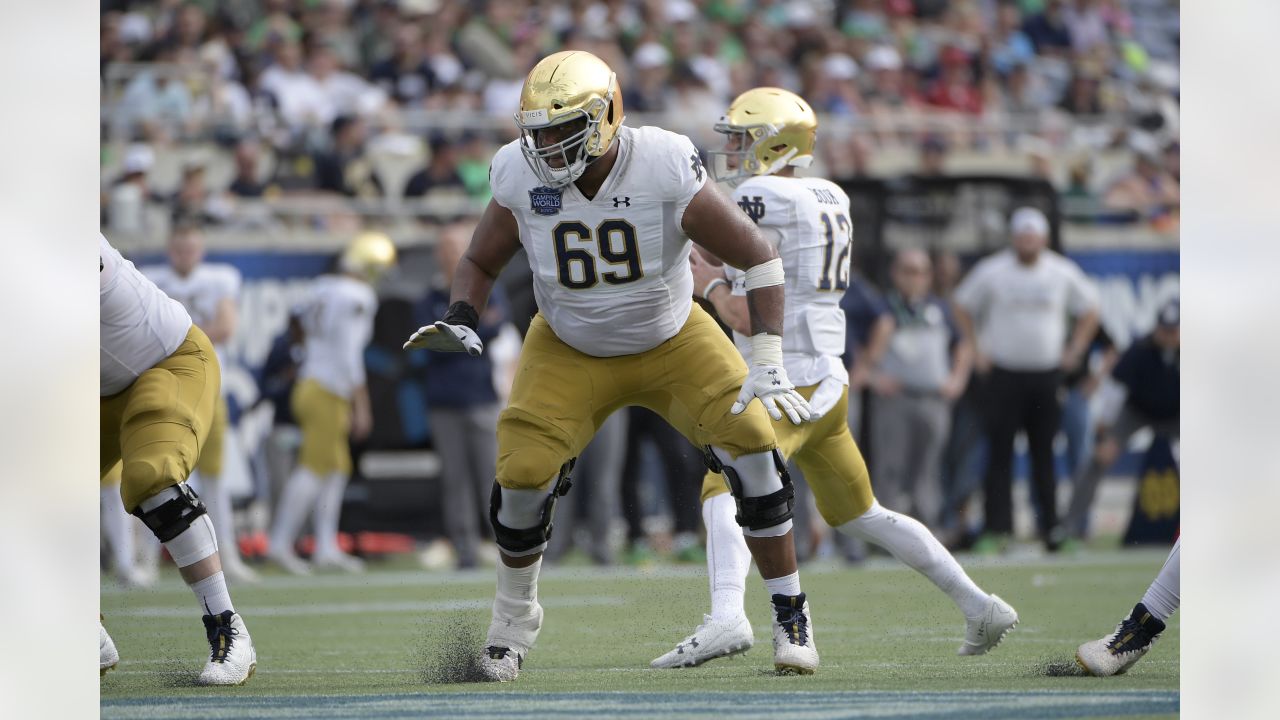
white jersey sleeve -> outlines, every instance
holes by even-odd
[[[352,278],[340,276],[322,276],[316,282],[307,301],[298,309],[305,336],[305,357],[299,372],[299,377],[314,379],[335,395],[349,399],[356,388],[365,384],[366,378],[363,353],[372,338],[373,321],[377,308],[376,294],[368,285]]]
[[[562,188],[546,188],[528,167],[516,141],[498,150],[490,170],[494,200],[514,214],[533,274],[535,295],[541,313],[561,340],[583,353],[601,358],[648,351],[675,335],[686,322],[692,303],[692,277],[687,260],[691,243],[682,228],[683,215],[690,201],[706,182],[706,173],[691,142],[686,137],[657,128],[621,128],[616,137],[618,152],[612,168],[595,196],[587,199],[573,183]]]
[[[785,274],[783,342],[784,364],[792,381],[801,386],[812,385],[831,375],[847,383],[847,371],[838,357],[844,352],[845,318],[839,304],[849,281],[852,228],[847,195],[835,184],[819,178],[790,178],[774,176],[761,176],[749,179],[734,190],[732,198],[768,235],[776,239]],[[727,274],[734,283],[734,293],[745,294],[743,272],[730,270]],[[749,360],[750,346],[747,337],[735,333],[735,341]]]
[[[166,295],[100,235],[100,393],[103,397],[116,394],[126,389],[142,374],[176,351],[184,340],[192,325],[191,318],[181,304]]]

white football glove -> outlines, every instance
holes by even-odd
[[[424,349],[442,352],[466,352],[472,356],[479,356],[483,351],[483,343],[472,329],[464,325],[449,324],[442,321],[438,321],[433,324],[419,328],[402,347],[406,350],[415,349]]]
[[[843,395],[844,383],[833,377],[827,376],[817,387],[809,400],[810,414],[809,421],[814,422],[820,419],[833,409]]]
[[[731,408],[731,414],[736,415],[742,413],[753,398],[758,398],[772,419],[781,421],[784,411],[792,424],[799,425],[810,418],[811,412],[809,404],[795,389],[782,365],[751,365],[737,399]]]

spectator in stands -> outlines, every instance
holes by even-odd
[[[624,107],[639,112],[663,112],[667,106],[668,81],[670,74],[670,54],[664,46],[656,42],[649,42],[637,48],[632,57],[632,66],[635,72],[632,82],[624,86]]]
[[[395,30],[394,47],[390,56],[373,65],[370,71],[370,79],[403,106],[419,105],[428,95],[436,84],[435,73],[427,57],[421,26],[416,23],[404,23]]]
[[[285,40],[274,40],[273,45],[273,63],[263,71],[258,80],[258,88],[272,98],[281,120],[292,133],[299,134],[311,129],[325,126],[334,121],[335,108],[316,79],[304,70],[301,46],[297,42]]]
[[[1108,208],[1135,212],[1143,220],[1154,220],[1178,209],[1180,191],[1178,182],[1164,169],[1160,155],[1154,148],[1141,146],[1135,152],[1132,170],[1111,184],[1104,193],[1103,202]]]
[[[231,207],[224,197],[209,190],[205,181],[205,166],[201,163],[187,163],[182,172],[182,177],[179,187],[170,200],[171,215],[175,222],[180,221],[193,222],[197,225],[219,224],[225,221],[231,212]]]
[[[268,191],[268,184],[260,179],[260,167],[261,145],[255,138],[246,138],[237,143],[234,155],[235,175],[227,190],[231,195],[238,198],[255,199],[262,198]]]
[[[1062,373],[1080,365],[1098,323],[1098,299],[1096,289],[1075,263],[1047,248],[1050,225],[1041,211],[1026,207],[1015,210],[1010,221],[1011,247],[981,261],[955,291],[957,320],[975,351],[975,370],[987,378],[988,429],[990,452],[985,485],[986,520],[985,535],[975,546],[975,551],[989,552],[1003,549],[1013,531],[1012,492],[1012,465],[1015,434],[1020,430],[1026,430],[1040,537],[1051,552],[1058,548],[1049,533],[1057,523],[1053,440],[1061,426],[1058,394]],[[1067,317],[1076,318],[1068,339]]]
[[[151,228],[147,210],[152,203],[164,202],[164,198],[150,188],[148,175],[154,162],[154,153],[149,145],[138,143],[128,146],[123,161],[121,174],[108,191],[106,204],[108,225],[113,232],[123,234],[139,234]]]
[[[1066,22],[1064,0],[1046,0],[1042,12],[1028,17],[1023,25],[1023,31],[1031,41],[1039,54],[1056,57],[1067,57],[1072,47],[1072,38],[1070,29]]]
[[[1150,334],[1131,345],[1122,355],[1111,374],[1112,382],[1104,385],[1101,394],[1096,446],[1089,463],[1077,475],[1068,511],[1054,539],[1083,538],[1087,530],[1089,515],[1097,486],[1103,475],[1126,449],[1132,436],[1142,428],[1150,428],[1176,442],[1180,436],[1180,302],[1176,299],[1164,305],[1158,313],[1156,327]]]
[[[385,102],[386,93],[376,86],[370,84],[360,77],[343,69],[340,58],[332,48],[326,45],[319,45],[312,51],[308,63],[308,69],[335,114],[368,116],[378,111]]]
[[[414,173],[407,182],[404,191],[404,198],[423,198],[434,190],[451,188],[465,191],[464,181],[458,172],[459,142],[456,138],[437,136],[430,143],[431,152],[428,165]]]
[[[1095,417],[1091,407],[1093,397],[1102,381],[1111,371],[1118,357],[1113,341],[1105,329],[1099,324],[1084,359],[1076,369],[1064,373],[1063,383],[1066,391],[1062,412],[1062,432],[1066,440],[1065,458],[1066,476],[1074,479],[1081,474],[1093,454]]]
[[[990,57],[993,69],[1002,75],[1007,75],[1019,66],[1025,68],[1035,57],[1035,47],[1022,28],[1022,12],[1014,2],[1001,3],[996,12],[996,21],[995,30],[991,37],[992,48]]]
[[[1163,169],[1175,183],[1180,183],[1180,145],[1179,141],[1175,140],[1165,146],[1163,153]]]
[[[940,77],[931,84],[926,96],[926,102],[936,108],[972,115],[979,115],[983,112],[984,100],[982,94],[976,84],[972,68],[972,59],[965,51],[955,46],[949,46],[940,53]]]
[[[459,569],[476,567],[482,542],[493,534],[488,521],[488,500],[495,474],[497,421],[500,408],[493,381],[493,364],[488,352],[475,358],[463,353],[427,353],[424,382],[433,445],[442,462],[442,504],[444,529],[453,546]],[[446,226],[438,233],[435,258],[440,277],[419,306],[420,325],[444,316],[449,306],[449,292],[454,272],[470,241],[474,223],[466,222]],[[507,317],[506,301],[500,287],[496,287],[476,330],[480,339],[486,343],[497,336]]]
[[[920,177],[933,178],[946,176],[946,163],[949,148],[947,142],[939,136],[930,134],[921,142],[919,153],[919,168],[915,174]]]
[[[362,119],[352,116],[340,116],[332,122],[332,146],[330,150],[316,155],[315,160],[316,185],[318,189],[342,194],[351,197],[365,198],[380,197],[383,193],[382,185],[370,160],[365,154],[366,138],[366,126]]]
[[[1109,41],[1109,32],[1106,21],[1098,0],[1074,0],[1071,5],[1063,9],[1063,17],[1071,37],[1072,49],[1077,55],[1086,54]]]
[[[951,405],[963,392],[970,372],[971,352],[955,325],[949,305],[931,293],[932,271],[929,255],[920,249],[899,250],[892,265],[892,287],[885,296],[895,324],[885,352],[872,374],[871,385],[874,395],[871,414],[872,464],[876,495],[886,507],[910,514],[932,528],[936,528],[942,503],[940,460],[950,430]]]

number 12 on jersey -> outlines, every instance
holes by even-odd
[[[818,290],[831,291],[844,291],[848,287],[850,272],[851,224],[844,214],[835,214],[835,224],[827,213],[822,213],[820,218],[823,225],[826,242],[824,250],[823,270],[817,286]],[[834,285],[832,277],[834,257]]]

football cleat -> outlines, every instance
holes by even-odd
[[[1007,634],[1017,626],[1019,619],[1014,608],[997,596],[992,593],[987,609],[977,617],[967,618],[965,637],[963,644],[957,649],[957,654],[963,656],[973,656],[985,654],[999,644]]]
[[[311,566],[318,569],[334,569],[353,574],[363,573],[365,569],[365,562],[357,557],[339,551],[326,553],[317,553],[311,557]]]
[[[100,676],[106,674],[106,672],[116,667],[119,661],[119,654],[111,638],[100,621]]]
[[[717,658],[730,656],[747,651],[754,645],[754,639],[751,625],[745,616],[724,622],[714,620],[710,615],[704,615],[704,622],[695,629],[694,633],[682,640],[674,649],[651,661],[650,665],[654,668],[670,668],[693,667]]]
[[[206,615],[202,618],[211,650],[209,659],[196,682],[201,685],[241,685],[248,681],[256,669],[256,651],[241,617],[229,609],[217,615]]]
[[[544,614],[541,605],[534,600],[528,613],[521,616],[510,618],[500,616],[496,605],[488,633],[485,650],[480,663],[486,681],[508,682],[516,679],[523,662],[534,643],[540,630]]]
[[[480,665],[485,680],[493,682],[507,682],[514,681],[518,676],[522,663],[522,655],[507,647],[487,646],[481,658]]]
[[[771,601],[771,613],[773,617],[774,668],[781,674],[813,674],[820,662],[814,642],[812,620],[804,592],[795,596],[773,595]]]
[[[266,555],[267,559],[274,563],[286,571],[291,574],[303,576],[311,575],[312,573],[310,565],[291,550],[278,551],[271,548]]]
[[[1143,604],[1139,603],[1134,608],[1130,615],[1119,624],[1113,633],[1100,639],[1082,644],[1076,651],[1076,661],[1089,675],[1105,677],[1124,673],[1146,654],[1166,627],[1165,623],[1154,617]]]

